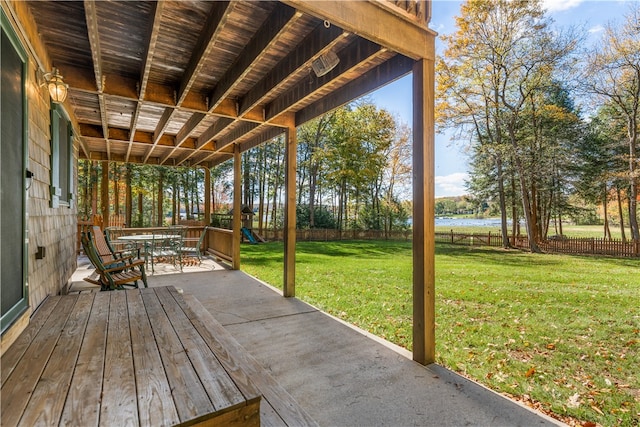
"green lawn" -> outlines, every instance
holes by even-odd
[[[438,244],[436,258],[436,354],[437,362],[495,389],[557,414],[606,425],[638,425],[640,421],[640,260],[606,259],[557,255],[536,255],[522,252]],[[411,242],[367,241],[336,242],[297,242],[296,261],[296,296],[327,312],[411,350],[412,295],[411,290]],[[242,246],[242,270],[281,288],[283,249],[282,242]]]

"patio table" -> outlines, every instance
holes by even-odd
[[[184,298],[173,286],[152,288],[48,297],[35,314],[29,326],[3,355],[1,361],[1,409],[3,425],[134,425],[149,426],[172,425],[245,425],[258,426],[260,422],[260,392],[238,362],[245,357],[222,342],[211,331],[218,327],[202,314],[204,309],[197,300]]]
[[[154,241],[162,239],[162,240],[179,241],[181,237],[180,235],[172,234],[167,234],[155,233],[153,234],[125,235],[118,237],[117,242],[129,244],[134,243],[143,245],[145,250],[143,251],[145,259],[145,261],[151,261],[152,269],[154,264],[153,259],[153,248],[150,246]],[[178,249],[182,245],[177,245]]]

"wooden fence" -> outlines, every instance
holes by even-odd
[[[640,257],[640,241],[629,241],[625,242],[620,239],[576,238],[567,237],[560,239],[552,239],[538,242],[538,245],[543,252],[550,253],[559,253],[581,255],[598,255],[618,257]],[[452,232],[435,232],[435,242],[475,246],[481,246],[502,247],[502,239],[500,234],[460,233]],[[522,249],[529,249],[528,236],[509,236],[511,247]]]
[[[296,230],[296,241],[325,241],[348,240],[410,240],[412,236],[411,230],[403,231],[397,231],[385,232],[382,230],[348,230],[326,229],[305,229],[301,230]],[[283,241],[284,230],[263,230],[262,236],[267,240],[276,241]]]

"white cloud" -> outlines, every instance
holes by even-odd
[[[469,193],[468,192],[465,186],[465,182],[468,178],[468,174],[463,172],[459,172],[444,176],[435,176],[435,193],[436,197],[459,196]]]
[[[554,12],[563,11],[579,6],[584,0],[543,0],[542,6],[550,12]]]
[[[604,31],[604,27],[601,25],[597,25],[588,29],[588,32],[592,34],[594,33],[598,33]]]

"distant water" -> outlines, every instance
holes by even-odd
[[[446,226],[457,227],[466,226],[485,226],[500,227],[502,221],[498,218],[488,218],[484,219],[476,218],[462,218],[440,217],[435,217],[435,226]],[[510,220],[507,224],[510,225]]]

